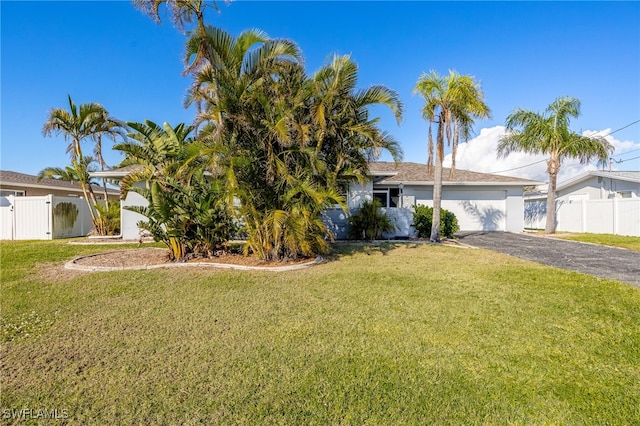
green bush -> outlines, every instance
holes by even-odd
[[[358,212],[351,216],[348,221],[349,227],[348,235],[350,239],[362,239],[369,240],[381,238],[384,232],[391,232],[395,230],[396,226],[388,216],[379,210],[381,207],[379,200],[374,199],[370,202],[367,201],[363,202]]]
[[[420,205],[414,206],[413,221],[412,227],[414,226],[419,238],[429,238],[431,234],[433,213],[433,208],[428,206]],[[451,212],[445,209],[441,209],[440,220],[440,235],[447,238],[453,238],[455,233],[459,230],[459,224],[455,215]]]
[[[116,235],[120,233],[120,214],[121,216],[120,208],[120,204],[118,200],[113,200],[108,203],[99,203],[95,205],[95,208],[99,214],[94,221],[94,225],[97,235],[105,236]]]

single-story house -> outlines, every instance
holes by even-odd
[[[556,227],[557,231],[575,232],[606,233],[635,236],[640,236],[640,171],[589,171],[559,183],[556,190]],[[546,220],[546,208],[547,188],[525,193],[525,227],[542,229]]]
[[[57,179],[45,178],[38,180],[37,176],[11,171],[0,170],[0,196],[41,196],[48,195],[78,197],[84,197],[81,187],[76,183]],[[93,185],[93,189],[95,194],[98,199],[102,199],[104,196],[103,188],[97,185]],[[118,190],[108,189],[107,196],[111,199],[117,199],[119,195]]]
[[[444,168],[443,176],[442,207],[454,213],[458,219],[461,230],[479,230],[521,232],[524,228],[524,208],[523,191],[524,187],[542,184],[538,182],[521,178],[462,170],[456,170],[454,176],[450,178],[450,169]],[[347,203],[350,211],[357,209],[364,200],[379,199],[383,207],[396,223],[397,229],[396,233],[387,237],[410,237],[416,233],[411,226],[414,205],[432,205],[433,191],[433,170],[422,164],[407,162],[371,162],[370,167],[370,179],[361,184],[352,184],[346,193]],[[348,215],[339,208],[326,211],[325,219],[338,239],[346,238]],[[139,239],[139,230],[136,224],[145,217],[123,208],[121,222],[123,239]],[[123,207],[138,205],[143,206],[148,203],[137,193],[129,192],[121,202]],[[117,169],[104,172],[94,172],[91,176],[122,179],[131,169]]]
[[[80,186],[72,182],[46,178],[41,180],[32,175],[10,171],[0,171],[0,239],[13,240],[48,239],[63,238],[87,235],[93,228],[91,217],[91,212],[84,199],[84,195]],[[103,188],[94,184],[93,189],[98,200],[104,198]],[[119,190],[107,189],[107,196],[114,201],[119,197]]]
[[[523,191],[525,187],[540,184],[539,182],[526,179],[457,169],[451,178],[449,168],[443,168],[442,207],[454,213],[458,220],[461,231],[476,231],[474,230],[520,232],[524,230],[524,210]],[[414,205],[433,205],[433,188],[434,182],[433,169],[421,164],[409,162],[373,162],[369,164],[371,178],[363,184],[352,184],[347,193],[347,205],[351,211],[358,208],[363,200],[379,199],[387,214],[395,221],[397,228],[395,234],[388,237],[413,237],[416,231],[411,227]],[[339,239],[347,236],[346,215],[338,211],[328,212],[334,233]]]

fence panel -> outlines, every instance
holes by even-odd
[[[30,240],[34,239],[41,240],[47,240],[52,239],[52,222],[51,217],[52,201],[53,195],[39,196],[14,197],[14,232],[13,236],[15,240]]]
[[[53,196],[52,223],[53,239],[83,236],[88,234],[93,228],[89,208],[85,200],[81,198],[73,197]]]
[[[557,201],[556,231],[573,232],[602,233],[635,236],[640,236],[640,198],[623,199],[619,198],[612,199],[590,200]],[[544,229],[546,218],[546,201],[536,200],[526,200],[525,205],[525,228]]]

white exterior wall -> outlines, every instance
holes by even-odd
[[[122,239],[127,240],[136,240],[140,238],[140,230],[137,224],[141,221],[147,221],[146,217],[138,213],[129,210],[125,207],[136,206],[144,207],[148,206],[147,200],[139,194],[129,190],[125,198],[121,203],[121,229]]]
[[[361,205],[363,201],[370,201],[374,198],[372,197],[373,189],[373,183],[370,179],[363,184],[355,183],[351,183],[347,196],[347,205],[350,209],[357,208]]]

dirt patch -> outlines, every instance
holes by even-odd
[[[211,263],[232,265],[254,267],[277,267],[302,265],[310,262],[314,260],[309,258],[276,262],[266,262],[259,259],[254,256],[247,256],[237,253],[226,253],[218,256],[206,258],[201,257],[190,259],[186,262],[171,262],[169,259],[169,253],[167,249],[157,248],[139,248],[114,251],[81,257],[74,260],[74,264],[82,267],[111,268],[122,268],[145,267],[160,265],[185,264]]]
[[[57,263],[40,263],[35,265],[35,272],[37,277],[49,282],[61,282],[69,280],[88,273],[87,271],[65,269],[64,265]]]

